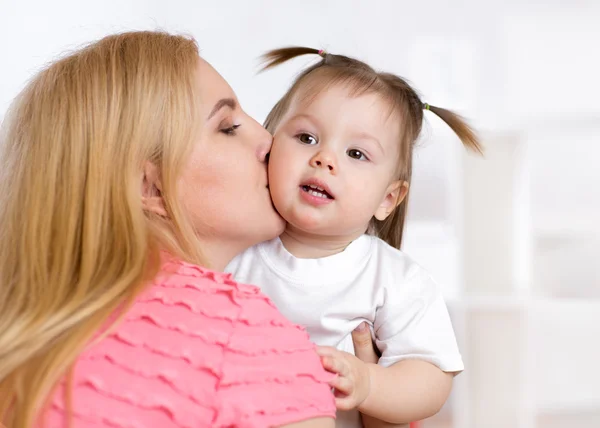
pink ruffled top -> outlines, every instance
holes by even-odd
[[[136,301],[124,318],[110,334],[84,351],[76,362],[73,378],[72,403],[74,428],[91,427],[163,428],[176,427],[264,427],[281,425],[316,417],[335,417],[335,407],[331,391],[327,384],[330,376],[323,368],[305,331],[285,319],[257,287],[235,283],[229,274],[222,274],[171,259],[164,264],[161,272],[153,283]],[[44,414],[44,428],[66,427],[64,388],[62,383],[51,399],[49,408]]]

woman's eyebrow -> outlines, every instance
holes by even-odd
[[[210,120],[221,108],[228,107],[233,110],[237,107],[237,103],[235,99],[231,98],[223,98],[217,102],[211,111],[206,120]]]

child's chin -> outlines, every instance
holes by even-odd
[[[329,222],[316,218],[309,216],[292,216],[288,222],[288,225],[299,231],[306,233],[315,234],[323,234],[326,230],[330,228]]]

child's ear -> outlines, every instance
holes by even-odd
[[[386,219],[405,198],[408,192],[409,186],[408,181],[398,180],[391,183],[386,190],[385,195],[380,205],[374,215],[377,220],[382,221]]]
[[[144,166],[141,190],[141,195],[143,208],[148,211],[163,217],[168,217],[168,215],[162,194],[162,184],[159,175],[158,168],[150,162],[146,162]]]

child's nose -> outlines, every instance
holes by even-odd
[[[317,154],[311,159],[311,166],[318,168],[326,168],[332,172],[336,172],[337,168],[335,164],[335,160],[333,155],[327,152],[322,151]]]

